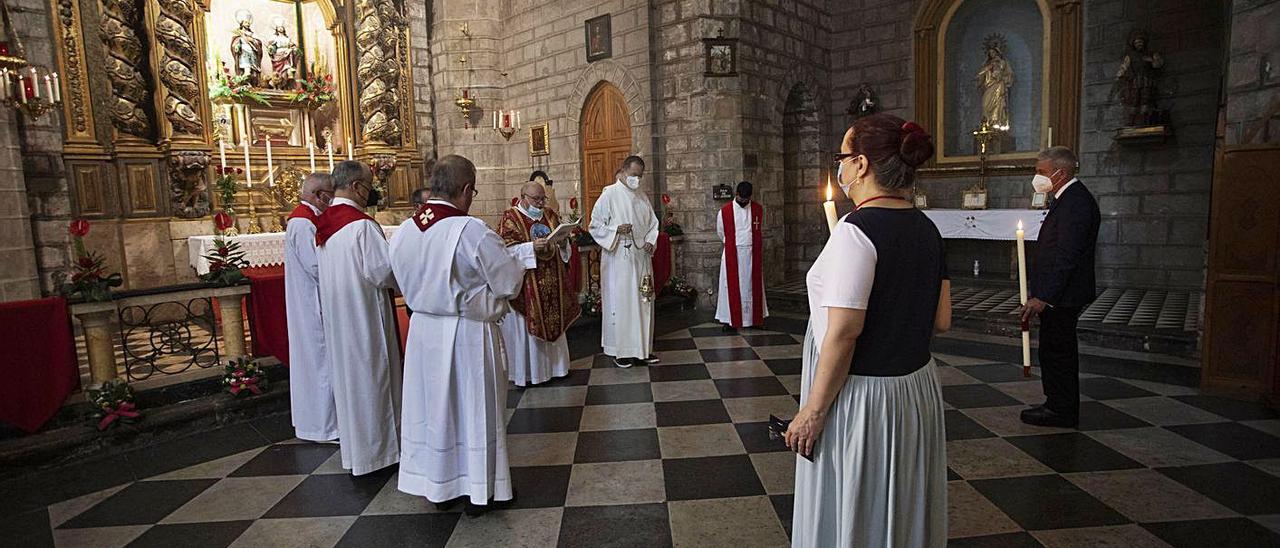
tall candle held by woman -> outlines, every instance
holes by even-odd
[[[1022,221],[1019,219],[1015,233],[1017,245],[1018,271],[1020,302],[1024,307],[1028,300],[1025,243],[1025,234]],[[1029,322],[1025,321],[1021,324],[1023,368],[1024,376],[1030,376],[1031,363]]]

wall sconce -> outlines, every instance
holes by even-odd
[[[462,91],[462,95],[455,99],[454,104],[459,108],[464,119],[464,128],[469,129],[471,114],[476,104],[475,100],[470,97],[468,89],[464,88]]]
[[[48,69],[30,65],[25,57],[25,49],[21,43],[11,21],[7,4],[0,0],[0,102],[31,117],[37,119],[61,104],[61,93],[58,73]]]
[[[516,110],[509,110],[507,111],[495,111],[493,114],[493,129],[501,135],[505,140],[509,140],[515,132],[521,128],[520,117],[520,112]]]

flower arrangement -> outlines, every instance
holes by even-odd
[[[320,75],[313,63],[306,78],[295,80],[293,91],[288,95],[289,101],[303,105],[309,109],[314,109],[325,103],[335,100],[333,78],[331,74]]]
[[[576,197],[571,197],[568,203],[570,212],[567,218],[569,222],[576,223],[580,221],[581,219],[578,208],[578,201]]]
[[[241,103],[252,101],[265,106],[271,106],[269,101],[251,85],[249,74],[233,75],[228,67],[223,62],[221,66],[222,70],[213,77],[213,81],[210,86],[210,99],[214,101],[227,101]]]
[[[598,316],[601,312],[601,295],[597,292],[589,290],[582,295],[582,311],[586,314],[593,316]]]
[[[90,231],[90,223],[83,219],[74,219],[68,227],[73,240],[75,252],[75,259],[69,278],[65,271],[58,272],[54,278],[60,294],[70,297],[78,296],[87,301],[102,302],[111,300],[111,288],[121,286],[123,281],[120,273],[107,273],[104,258],[99,254],[87,250],[82,239]]]
[[[661,223],[661,230],[672,237],[682,236],[684,233],[681,225],[675,220],[674,215],[669,206],[672,202],[671,197],[665,193],[660,197],[663,205],[664,216]]]
[[[697,297],[698,292],[696,288],[690,284],[687,280],[680,276],[672,276],[667,285],[663,290],[662,293],[676,296],[681,298],[688,302],[694,301]]]
[[[117,422],[131,423],[141,418],[141,414],[137,410],[132,389],[124,380],[116,378],[104,382],[99,388],[87,390],[88,399],[97,407],[93,417],[97,420],[97,429],[102,432]]]
[[[226,231],[235,221],[224,211],[217,213],[214,217],[216,232],[213,252],[202,257],[210,262],[209,272],[199,277],[203,282],[215,285],[226,286],[234,285],[245,279],[242,269],[248,266],[239,244],[233,240],[228,240],[225,235]]]
[[[236,176],[244,174],[244,168],[228,167],[224,168],[219,166],[214,169],[218,176],[215,180],[214,184],[219,196],[221,204],[225,212],[232,212],[235,199],[235,195],[239,189],[239,185]]]
[[[237,358],[227,362],[222,380],[224,386],[231,395],[242,396],[248,394],[260,395],[267,389],[268,381],[264,373],[256,362],[247,358]]]

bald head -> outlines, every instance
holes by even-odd
[[[546,193],[545,189],[540,183],[531,181],[524,184],[521,189],[520,203],[526,210],[533,206],[541,209],[546,207]]]
[[[333,198],[334,192],[334,185],[333,178],[329,173],[316,172],[308,174],[303,180],[300,192],[300,199],[311,204],[322,211],[326,209]]]

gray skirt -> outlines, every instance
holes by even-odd
[[[797,456],[792,547],[945,547],[947,539],[947,487],[944,408],[934,362],[929,364],[906,376],[888,377],[850,376],[829,410],[826,425],[814,449],[814,463]],[[802,406],[808,397],[817,365],[818,349],[811,329],[806,335],[803,358]]]

